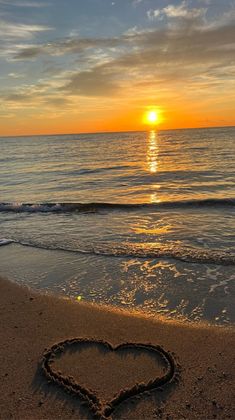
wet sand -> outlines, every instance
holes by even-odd
[[[4,279],[0,279],[0,333],[1,347],[0,356],[1,370],[0,393],[0,419],[87,419],[107,416],[118,419],[228,419],[234,417],[235,407],[234,395],[235,357],[235,331],[231,328],[223,328],[152,319],[108,308],[40,294]]]

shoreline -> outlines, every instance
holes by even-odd
[[[101,401],[112,400],[116,394],[142,381],[145,392],[118,404],[109,418],[132,419],[154,419],[159,418],[166,419],[225,419],[232,418],[235,410],[235,402],[232,398],[232,388],[235,374],[233,349],[235,348],[235,328],[186,323],[177,321],[158,319],[127,311],[83,302],[78,302],[48,294],[44,295],[0,277],[0,302],[1,322],[0,326],[2,378],[0,388],[0,418],[35,419],[93,419],[93,413],[80,398],[70,395],[55,383],[49,383],[42,370],[43,355],[47,349],[59,342],[66,342],[79,338],[82,342],[82,352],[74,348],[54,360],[53,369],[65,378],[74,377],[75,384],[79,383],[82,387],[90,390],[98,387],[96,393]],[[175,359],[176,374],[173,380],[153,390],[145,390],[144,386],[153,379],[153,367],[161,378],[166,368],[161,360],[156,361],[149,353],[149,348],[141,355],[141,346],[150,347],[150,343],[153,348],[161,347]],[[115,347],[133,342],[135,346],[120,357]],[[113,351],[105,353],[104,349],[98,349],[100,341],[108,343],[113,347]],[[93,344],[87,345],[87,341],[92,340]],[[71,388],[72,378],[68,384]],[[74,340],[73,347],[77,345]]]
[[[0,247],[1,271],[2,276],[13,280],[18,284],[24,284],[44,293],[51,292],[56,295],[63,295],[75,300],[79,295],[83,301],[94,304],[111,306],[129,312],[145,314],[150,317],[166,320],[176,320],[192,323],[196,322],[225,327],[232,325],[235,318],[232,283],[233,270],[230,266],[220,271],[216,265],[216,278],[205,278],[205,288],[201,288],[200,276],[205,277],[206,273],[203,266],[190,265],[191,274],[187,271],[188,263],[164,259],[159,259],[159,267],[153,270],[156,281],[145,279],[149,272],[148,266],[142,271],[141,266],[144,260],[140,260],[136,266],[137,277],[135,281],[131,267],[125,272],[122,267],[129,260],[121,260],[107,256],[81,254],[64,250],[43,249],[31,246],[26,246],[16,243],[13,243]],[[114,282],[115,287],[111,291],[109,279],[104,273],[111,277],[113,269],[117,270]],[[174,281],[173,265],[181,275],[178,282]],[[189,275],[193,276],[189,283],[187,280]],[[162,301],[162,292],[167,302]],[[74,277],[75,282],[66,280]],[[229,294],[224,291],[227,286]],[[142,282],[147,288],[141,287]],[[197,296],[194,289],[198,290]],[[205,297],[206,303],[202,302]]]

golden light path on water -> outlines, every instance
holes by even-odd
[[[159,168],[159,147],[158,134],[155,130],[151,130],[148,135],[147,140],[147,170],[152,174],[156,174]],[[150,202],[152,203],[156,203],[161,201],[158,196],[158,192],[154,191],[154,192],[150,194]],[[159,189],[161,185],[155,184],[153,189]]]
[[[156,182],[152,186],[153,190],[148,196],[147,201],[150,203],[158,203],[162,201],[162,197],[159,196],[160,185],[161,184],[157,183],[159,167],[160,151],[158,132],[152,129],[147,135],[146,140],[146,152],[145,171],[149,173],[153,178],[156,178]],[[162,235],[166,235],[172,230],[172,226],[167,218],[163,217],[155,218],[153,222],[151,215],[146,215],[132,223],[132,231],[136,234],[145,234],[149,235],[150,241],[157,236]]]
[[[158,161],[159,149],[158,144],[157,133],[153,130],[149,132],[148,142],[147,159],[149,172],[154,174],[155,173],[157,172],[158,168]]]

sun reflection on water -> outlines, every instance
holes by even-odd
[[[148,134],[147,140],[146,161],[146,171],[153,175],[157,173],[159,170],[159,141],[157,132],[155,130],[151,130]],[[150,203],[157,203],[161,201],[159,197],[159,192],[155,190],[160,190],[160,186],[159,184],[155,184],[150,188],[154,190],[150,193],[149,199]]]
[[[157,203],[161,202],[161,198],[160,200],[158,193],[156,192],[154,192],[150,194],[150,203]],[[158,189],[161,187],[158,185],[154,185],[155,190],[156,189]]]
[[[148,142],[147,155],[147,160],[148,168],[149,172],[153,174],[157,172],[158,168],[158,159],[159,151],[157,133],[153,130],[149,132]]]

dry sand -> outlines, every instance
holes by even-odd
[[[131,393],[139,394],[119,404],[127,395],[121,395],[111,415],[114,419],[227,419],[235,417],[234,386],[235,360],[235,329],[204,326],[150,319],[140,316],[96,306],[38,294],[6,280],[0,279],[0,313],[1,317],[0,330],[1,347],[0,358],[1,370],[0,393],[0,419],[7,419],[84,419],[93,418],[94,409],[102,412],[104,405],[123,390],[132,389]],[[154,347],[138,346],[124,346],[114,350],[119,345],[126,342],[145,344],[149,343]],[[159,386],[154,390],[143,393],[138,392],[154,385]],[[82,400],[81,392],[90,401],[87,407]],[[59,342],[64,342],[61,346],[50,347]],[[70,342],[74,337],[82,340]],[[72,395],[64,389],[70,388]],[[143,384],[139,387],[135,387],[136,383]],[[47,382],[50,375],[51,382]]]

